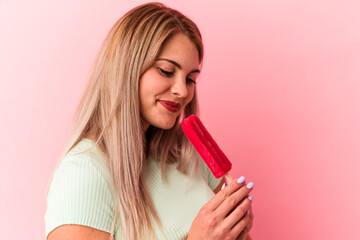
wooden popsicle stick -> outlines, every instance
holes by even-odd
[[[230,183],[234,180],[233,179],[230,175],[231,174],[227,173],[223,176],[228,180],[228,183]]]

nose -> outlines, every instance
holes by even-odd
[[[189,93],[188,91],[188,87],[186,83],[186,79],[178,77],[173,83],[173,85],[171,87],[171,92],[179,98],[185,98],[187,97]]]

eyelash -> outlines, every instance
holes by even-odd
[[[158,68],[161,73],[168,77],[172,77],[174,73],[172,72],[166,71],[160,68]],[[187,78],[187,81],[189,81],[193,83],[194,84],[195,84],[197,83],[193,80],[189,78]]]

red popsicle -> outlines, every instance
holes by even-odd
[[[185,134],[213,174],[217,179],[225,175],[229,182],[233,181],[231,177],[228,173],[231,169],[232,165],[231,163],[212,137],[200,120],[196,115],[191,115],[182,121],[182,128]]]

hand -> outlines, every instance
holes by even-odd
[[[245,180],[242,184],[236,181],[232,181],[231,183],[220,191],[207,203],[203,206],[198,214],[195,218],[188,235],[188,240],[206,239],[211,240],[234,240],[241,236],[241,232],[245,230],[244,234],[247,235],[247,231],[246,227],[252,226],[252,221],[249,226],[250,219],[250,215],[246,214],[247,209],[252,215],[251,208],[251,200],[246,196],[252,191],[251,182],[245,187]]]
[[[236,239],[237,240],[251,240],[250,236],[248,234],[250,231],[253,225],[253,221],[254,217],[252,210],[252,206],[250,206],[249,213],[249,221],[246,227],[245,228]]]

